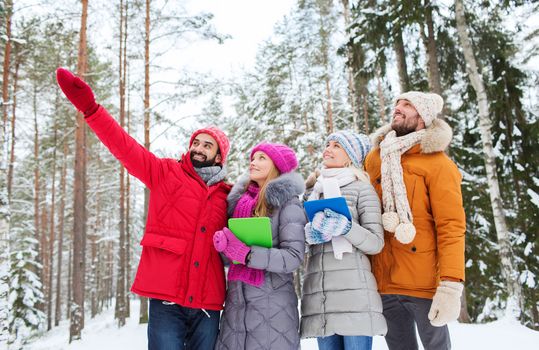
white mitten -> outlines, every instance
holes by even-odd
[[[428,317],[432,325],[436,327],[441,327],[457,319],[460,313],[460,305],[461,307],[460,299],[463,289],[463,283],[450,281],[441,281],[433,298],[432,304],[429,312]]]

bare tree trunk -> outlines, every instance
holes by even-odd
[[[365,88],[362,93],[362,103],[364,122],[364,130],[365,134],[369,134],[369,116],[368,112],[367,93]]]
[[[40,276],[40,280],[43,284],[45,280],[42,275],[44,263],[44,253],[45,247],[43,246],[42,233],[40,229],[40,175],[39,152],[39,135],[37,117],[37,92],[34,86],[33,97],[34,129],[34,222],[35,238],[39,243],[37,261],[42,266],[39,271],[35,271],[38,276]],[[43,305],[38,305],[38,308],[42,309]]]
[[[144,94],[144,146],[150,151],[150,74],[149,76],[150,55],[150,0],[146,0],[145,34],[145,71]],[[148,323],[148,300],[144,297],[140,297],[140,309],[139,324]],[[144,222],[146,222],[149,200],[149,189],[146,187],[144,191]]]
[[[7,344],[9,337],[9,289],[10,251],[10,212],[11,186],[7,169],[7,156],[6,151],[8,110],[9,90],[9,78],[11,51],[11,25],[13,4],[12,0],[6,0],[4,3],[4,15],[6,28],[4,33],[6,41],[3,55],[4,59],[3,63],[2,80],[2,102],[1,100],[3,122],[0,131],[0,234],[0,344]]]
[[[355,104],[356,99],[356,95],[354,79],[354,69],[350,64],[353,60],[352,53],[348,47],[347,52],[347,56],[349,64],[347,69],[348,77],[349,101],[351,109],[352,114],[352,118],[353,128],[355,132],[359,131],[358,119],[358,115]],[[345,28],[348,29],[350,25],[350,17],[349,0],[341,0],[343,5],[343,13],[345,24]]]
[[[390,122],[391,120],[390,116],[386,116],[386,106],[385,99],[382,86],[382,82],[380,74],[380,69],[378,66],[376,70],[377,87],[377,91],[379,103],[379,110],[380,118],[382,121],[382,123]]]
[[[7,184],[8,202],[11,203],[12,193],[12,183],[14,170],[15,156],[15,146],[16,140],[15,136],[16,116],[17,97],[18,87],[18,82],[20,63],[20,59],[16,58],[15,64],[15,68],[13,78],[14,82],[13,83],[12,109],[11,128],[11,139],[8,170],[7,179]]]
[[[58,239],[58,248],[57,269],[56,290],[55,321],[55,326],[58,326],[61,318],[61,284],[63,249],[64,222],[65,216],[66,179],[67,173],[67,162],[68,144],[66,138],[64,138],[63,145],[63,156],[61,180],[60,185],[61,196],[58,216],[59,214]],[[68,295],[68,304],[69,302],[69,293]]]
[[[91,286],[90,293],[90,304],[91,318],[93,319],[97,314],[98,303],[97,298],[98,285],[97,281],[99,272],[97,264],[97,246],[98,234],[97,236],[98,229],[97,224],[93,233],[88,235],[90,243],[91,261],[91,265],[93,277],[90,281]],[[98,201],[97,197],[95,201]],[[99,205],[96,206],[99,208]]]
[[[71,231],[69,244],[68,267],[68,277],[67,290],[67,300],[66,317],[67,319],[71,319],[71,307],[73,296],[72,288],[73,282],[73,232]]]
[[[115,267],[114,259],[115,261],[114,252],[114,245],[112,241],[109,241],[108,252],[108,264],[109,282],[107,298],[107,305],[111,306],[111,302],[114,298],[113,287],[114,265]]]
[[[421,34],[426,49],[427,57],[427,68],[429,87],[431,91],[441,96],[443,95],[441,84],[440,71],[437,58],[437,47],[434,32],[434,25],[432,15],[433,14],[432,7],[432,0],[424,0],[424,6],[425,22],[427,29],[427,34],[422,29]]]
[[[461,323],[471,323],[471,319],[468,312],[467,303],[467,299],[466,290],[464,289],[461,295],[461,308],[458,320]]]
[[[406,55],[402,36],[402,32],[399,27],[395,32],[394,44],[393,44],[396,55],[397,60],[397,64],[399,79],[401,93],[408,91],[410,87],[409,77],[407,71]]]
[[[11,26],[12,22],[13,0],[5,0],[5,16],[6,24],[5,31],[6,43],[4,49],[4,55],[2,81],[2,102],[3,122],[2,126],[3,130],[2,136],[5,138],[7,133],[8,110],[9,102],[9,74],[10,70],[11,48],[12,43],[11,40]],[[5,139],[1,139],[3,148],[4,147]]]
[[[71,316],[69,342],[80,339],[82,330],[84,326],[84,296],[85,274],[85,228],[86,224],[85,205],[85,180],[86,140],[85,133],[86,131],[84,117],[79,111],[76,118],[77,122],[75,137],[75,145],[74,190],[74,196],[73,217],[74,221],[73,238],[73,274],[72,279],[73,301],[71,309]],[[86,32],[87,20],[88,0],[81,0],[82,4],[81,25],[78,57],[77,72],[78,76],[83,77],[86,71],[87,49]]]
[[[120,186],[119,225],[119,235],[118,250],[119,262],[117,266],[115,317],[118,321],[118,326],[121,327],[125,325],[125,270],[125,210],[125,168],[120,164]],[[119,67],[119,71],[120,119],[120,126],[124,128],[125,120],[125,81],[123,65],[126,63],[123,61],[124,27],[124,5],[123,0],[120,0],[120,24]]]
[[[427,71],[428,75],[429,89],[441,96],[445,96],[442,89],[440,68],[439,67],[437,53],[437,45],[435,37],[434,26],[432,15],[433,14],[432,7],[432,0],[424,0],[425,16],[425,22],[427,29],[427,33],[425,33],[423,28],[420,32],[426,49],[427,59]],[[447,104],[444,104],[442,113],[437,117],[445,120],[445,116],[449,115],[449,109]]]
[[[520,317],[522,310],[522,295],[518,272],[514,265],[514,258],[504,212],[502,199],[501,199],[496,167],[496,157],[493,150],[491,129],[492,123],[490,119],[490,115],[487,95],[481,74],[478,69],[471,40],[468,35],[464,7],[462,0],[455,0],[455,10],[457,25],[457,30],[464,54],[468,76],[473,87],[476,93],[479,111],[479,124],[483,146],[484,158],[491,204],[499,248],[499,254],[501,262],[501,271],[506,281],[508,296],[506,311],[506,316],[516,319]]]
[[[325,78],[326,88],[327,107],[326,112],[326,131],[328,135],[332,133],[333,133],[334,125],[333,121],[332,100],[330,86],[329,76],[327,74]]]
[[[50,224],[49,247],[49,268],[48,281],[49,291],[47,303],[47,330],[50,330],[52,327],[52,308],[53,300],[52,302],[53,270],[53,264],[55,236],[55,226],[54,228],[55,221],[56,181],[56,151],[58,123],[55,112],[54,127],[54,141],[53,152],[52,175],[51,203]],[[58,102],[58,93],[57,95],[56,102]],[[58,109],[56,107],[56,112]]]
[[[49,298],[48,297],[50,290],[50,286],[48,285],[49,265],[49,261],[50,259],[48,251],[48,223],[48,209],[46,205],[42,205],[41,209],[40,228],[41,236],[41,240],[40,245],[42,246],[43,256],[42,260],[43,262],[43,266],[41,276],[42,283],[44,296],[44,300],[42,305],[40,305],[40,309],[46,314],[48,307],[47,303]],[[43,187],[39,192],[46,193],[45,183]],[[44,193],[44,198],[46,195]]]
[[[131,262],[131,253],[130,255],[131,247],[131,229],[130,212],[131,208],[130,201],[130,177],[127,173],[126,180],[126,244],[125,251],[126,255],[125,259],[126,263],[126,282],[125,286],[126,294],[126,317],[129,318],[130,316],[130,295],[129,291],[131,283],[131,268],[130,270]],[[124,44],[124,60],[125,64],[124,69],[126,69],[124,76],[126,77],[127,95],[127,129],[128,133],[131,133],[131,117],[130,104],[129,81],[129,70],[127,69],[128,63],[126,57],[126,47]],[[127,26],[126,31],[127,33]]]
[[[393,43],[393,47],[396,55],[399,80],[400,85],[401,93],[408,91],[410,88],[410,83],[408,73],[407,71],[406,54],[403,41],[402,32],[402,28],[400,23],[398,23],[399,19],[396,19],[395,27],[393,31],[394,38]],[[396,0],[391,0],[392,6],[398,6],[398,1]]]

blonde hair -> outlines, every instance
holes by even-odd
[[[366,171],[364,169],[356,167],[349,158],[349,162],[345,163],[344,167],[349,168],[360,182],[365,182],[370,184],[370,177]]]
[[[264,183],[261,187],[259,193],[258,198],[253,215],[256,217],[260,217],[269,216],[271,213],[272,208],[268,204],[266,200],[266,196],[267,186],[270,181],[280,176],[279,170],[273,165]]]

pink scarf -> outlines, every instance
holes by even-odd
[[[238,280],[257,287],[263,286],[264,281],[264,271],[262,270],[252,268],[239,264],[231,264],[228,273],[228,280]],[[260,188],[255,184],[249,184],[248,188],[238,201],[233,214],[232,218],[247,218],[252,217],[258,199]]]

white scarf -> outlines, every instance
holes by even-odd
[[[321,195],[326,199],[330,198],[341,197],[341,193],[340,188],[349,184],[352,182],[358,180],[356,176],[350,168],[322,168],[321,173],[317,180],[316,184],[314,185],[313,190],[308,199],[309,201],[320,199]],[[343,253],[352,252],[352,245],[347,239],[341,236],[334,236],[332,239],[332,245],[335,259],[342,260]]]
[[[406,189],[403,178],[403,172],[401,162],[401,155],[420,142],[426,130],[417,131],[400,137],[396,137],[396,132],[392,130],[388,133],[380,144],[381,166],[381,176],[382,194],[384,214],[382,218],[384,229],[389,232],[395,232],[395,236],[401,243],[406,244],[412,242],[415,236],[415,228],[413,224],[413,219],[407,197]]]

